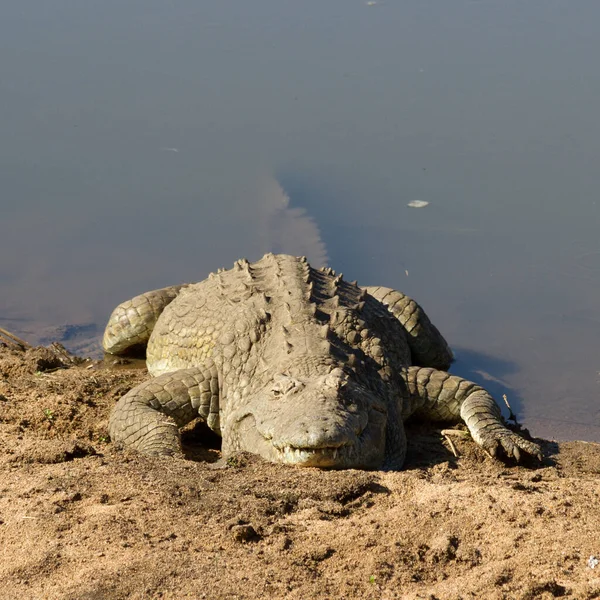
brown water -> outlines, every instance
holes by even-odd
[[[194,0],[106,0],[102,3],[34,0],[5,5],[0,22],[0,325],[34,342],[61,337],[75,349],[91,350],[114,304],[148,289],[198,279],[244,255],[253,260],[268,250],[308,255],[314,262],[327,262],[359,283],[392,285],[418,298],[457,351],[454,371],[486,384],[499,398],[505,392],[522,421],[539,435],[600,441],[599,351],[600,254],[598,188],[600,74],[598,69],[600,4],[595,0],[567,4],[562,1],[381,1],[373,5],[345,0],[198,2]],[[414,199],[430,203],[421,209],[406,206]]]

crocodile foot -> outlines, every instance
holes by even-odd
[[[522,451],[530,455],[535,456],[538,460],[542,461],[542,454],[541,447],[537,444],[523,438],[517,434],[504,427],[500,427],[485,431],[480,431],[477,441],[490,456],[496,457],[500,447],[506,456],[513,457],[518,461],[520,461]]]

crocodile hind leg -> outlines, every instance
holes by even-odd
[[[219,418],[218,374],[214,362],[210,361],[202,367],[183,369],[162,375],[147,381],[132,389],[118,401],[110,417],[109,424],[109,433],[112,441],[119,443],[148,455],[182,455],[179,429],[200,415],[214,432],[220,433]]]
[[[425,367],[431,367],[439,369],[448,369],[453,359],[453,354],[447,343],[439,331],[431,322],[422,308],[411,298],[396,290],[385,287],[376,286],[364,288],[369,294],[385,305],[388,309],[400,322],[407,333],[407,338],[411,352],[413,363]]]
[[[122,303],[114,309],[110,317],[103,336],[103,347],[106,352],[112,354],[122,354],[134,347],[146,345],[157,320],[164,309],[178,294],[185,285],[178,285],[147,292]]]
[[[521,450],[541,459],[541,450],[538,445],[523,438],[506,427],[503,422],[500,409],[490,394],[477,384],[443,371],[429,368],[408,367],[403,374],[407,389],[403,404],[403,418],[416,414],[436,421],[458,421],[462,419],[466,424],[473,439],[491,455],[495,457],[500,446],[507,456],[513,456],[519,461]]]

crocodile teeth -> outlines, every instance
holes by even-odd
[[[317,464],[320,460],[331,461],[335,461],[341,456],[342,452],[339,448],[326,447],[322,448],[298,448],[290,446],[286,446],[278,450],[281,459],[285,462],[294,464],[310,462],[313,458]]]

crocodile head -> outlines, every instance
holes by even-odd
[[[230,450],[242,450],[257,454],[272,462],[326,468],[375,468],[382,465],[385,450],[387,407],[386,402],[364,386],[352,375],[337,367],[324,374],[309,376],[285,372],[276,374],[262,390],[227,419],[227,431],[223,441]]]

